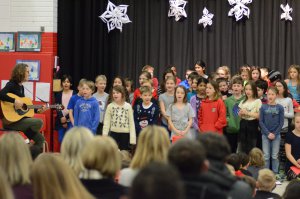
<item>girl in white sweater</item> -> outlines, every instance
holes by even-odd
[[[109,104],[105,113],[104,121],[103,134],[105,136],[109,135],[114,138],[117,143],[120,150],[130,150],[129,144],[134,145],[136,144],[136,135],[133,115],[133,111],[131,105],[124,100],[126,95],[124,86],[114,86],[112,92],[113,102]]]

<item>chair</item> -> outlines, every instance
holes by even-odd
[[[43,125],[40,131],[44,137],[45,137],[44,131],[45,132],[47,128],[45,127],[47,127],[46,124],[46,118],[45,114],[34,114],[34,118],[41,119],[43,121]],[[43,152],[49,152],[49,149],[48,142],[45,140],[43,148]]]

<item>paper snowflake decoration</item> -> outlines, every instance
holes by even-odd
[[[231,8],[228,14],[228,16],[235,16],[236,21],[238,21],[244,17],[242,16],[247,16],[249,19],[250,14],[250,10],[246,5],[253,2],[251,1],[253,0],[228,0],[229,4],[235,7]]]
[[[107,24],[108,30],[108,32],[116,28],[120,30],[122,33],[122,28],[123,24],[125,24],[131,22],[127,14],[127,9],[128,5],[121,5],[117,6],[112,3],[109,1],[108,0],[107,8],[105,12],[100,16],[99,16],[103,21],[103,22]]]
[[[281,14],[281,19],[285,19],[286,21],[288,20],[292,21],[292,18],[290,14],[291,14],[293,10],[289,5],[290,4],[286,4],[286,5],[285,7],[282,3],[281,6],[280,6],[284,13]]]
[[[201,19],[199,20],[198,24],[203,24],[204,28],[208,25],[209,25],[211,26],[213,22],[212,21],[212,20],[214,16],[214,14],[210,13],[209,12],[205,6],[203,10],[203,15]]]
[[[182,18],[180,17],[185,17],[186,19],[187,15],[185,9],[185,7],[187,3],[187,1],[181,0],[169,0],[169,2],[170,8],[168,13],[168,17],[173,17],[173,16],[175,17],[175,21],[178,21]]]

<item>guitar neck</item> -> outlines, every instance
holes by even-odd
[[[27,108],[30,109],[40,109],[44,106],[42,105],[27,105]],[[57,105],[49,105],[45,107],[48,108],[55,108],[53,109],[57,108]]]

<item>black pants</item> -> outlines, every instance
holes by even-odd
[[[116,142],[117,143],[120,150],[130,150],[129,143],[130,139],[129,141],[130,136],[129,133],[122,133],[110,132],[110,135]]]
[[[231,153],[235,153],[237,152],[238,138],[238,133],[229,133],[225,130],[224,129],[224,134],[227,139],[228,142],[231,148]]]
[[[239,138],[241,147],[241,151],[247,154],[255,147],[257,146],[257,139],[259,135],[259,131],[258,128],[259,124],[258,120],[246,120],[242,119],[240,122],[240,127]]]
[[[96,135],[102,135],[103,125],[103,123],[99,123],[99,126],[98,124]]]

